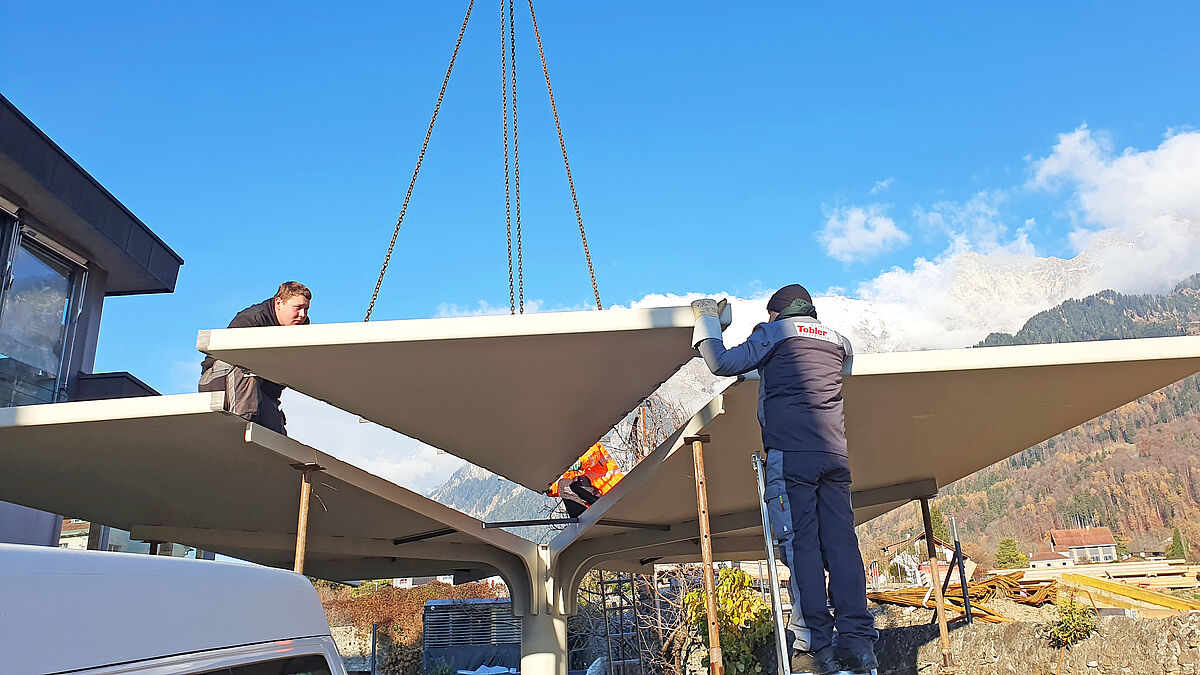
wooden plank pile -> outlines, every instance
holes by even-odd
[[[974,618],[991,623],[1009,622],[1013,620],[994,611],[984,604],[998,598],[1007,598],[1025,605],[1038,606],[1055,600],[1057,593],[1057,582],[1053,580],[1044,580],[1027,581],[1023,580],[1024,571],[1017,571],[1007,574],[994,576],[977,582],[970,582],[968,587]],[[867,593],[867,597],[873,601],[915,607],[936,608],[931,587],[922,586]],[[945,600],[947,609],[961,614],[949,620],[956,621],[965,618],[965,607],[963,603],[961,585],[955,584],[948,587]]]
[[[1046,580],[1059,578],[1065,573],[1120,580],[1140,585],[1146,583],[1158,586],[1177,587],[1193,587],[1197,586],[1196,571],[1192,569],[1182,560],[1158,560],[1154,561],[1134,561],[1107,563],[1096,563],[1030,570],[1026,571],[1025,580]]]

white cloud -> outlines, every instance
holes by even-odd
[[[1091,252],[1103,267],[1099,277],[1102,286],[1124,292],[1164,292],[1183,278],[1200,270],[1200,131],[1170,131],[1156,149],[1143,151],[1127,148],[1118,154],[1109,138],[1082,125],[1070,133],[1061,134],[1050,155],[1035,162],[1028,187],[1039,190],[1070,192],[1069,205],[1076,224],[1069,240],[1076,250]]]
[[[929,207],[915,206],[913,216],[918,225],[948,238],[946,250],[931,258],[917,258],[908,268],[892,268],[863,283],[852,293],[831,293],[816,301],[823,320],[857,338],[868,350],[917,349],[969,346],[994,331],[1015,332],[1032,315],[1072,297],[1081,297],[1106,288],[1126,293],[1168,292],[1178,281],[1200,270],[1200,132],[1171,130],[1156,149],[1115,151],[1110,139],[1083,126],[1062,136],[1046,158],[1029,160],[1032,176],[1023,188],[1065,194],[1073,228],[1068,240],[1071,258],[1041,257],[1030,240],[1039,223],[1024,216],[1016,228],[1006,224],[1006,211],[1020,187],[980,191],[964,201],[940,201]],[[835,215],[840,223],[843,213],[870,214],[878,205],[847,208]]]
[[[475,306],[462,306],[451,303],[442,303],[438,305],[435,316],[440,318],[466,316],[494,315],[511,314],[512,306],[505,306],[493,305],[485,300],[479,300]],[[537,313],[545,310],[543,300],[526,300],[524,304],[524,313]]]
[[[951,242],[948,252],[977,251],[985,253],[995,252],[1008,254],[1033,255],[1034,251],[1028,240],[1028,231],[1033,223],[1028,220],[1010,237],[1009,227],[1004,223],[1000,209],[1009,198],[1005,191],[979,191],[965,202],[939,201],[927,210],[919,205],[913,208],[913,216],[923,227],[944,234]]]
[[[893,176],[876,182],[870,190],[870,194],[874,195],[879,193],[888,191],[895,180]]]
[[[755,325],[767,320],[766,303],[772,291],[746,298],[742,298],[725,292],[703,293],[694,292],[683,294],[651,294],[631,303],[629,308],[672,307],[689,305],[692,301],[703,298],[728,299],[731,305],[732,325],[723,332],[727,340],[744,340],[750,333]],[[615,306],[620,309],[625,306]]]
[[[360,422],[358,417],[288,388],[281,399],[286,416],[289,436],[371,473],[421,494],[439,486],[456,470],[465,464],[463,460],[448,454],[439,454],[435,448],[376,424]]]
[[[886,207],[879,204],[871,204],[865,207],[851,207],[834,209],[828,213],[825,227],[816,235],[827,255],[841,262],[862,262],[910,241],[909,236],[897,227],[893,219],[885,215]]]

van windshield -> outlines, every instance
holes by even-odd
[[[207,672],[213,675],[332,675],[328,663],[322,655],[305,655],[241,665]]]

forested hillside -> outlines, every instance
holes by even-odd
[[[1200,378],[1194,376],[1131,403],[942,489],[934,504],[946,517],[957,516],[960,535],[975,558],[988,565],[1001,538],[1013,536],[1024,553],[1040,549],[1045,530],[1090,524],[1109,526],[1129,550],[1160,550],[1175,526],[1181,529],[1193,559],[1200,557]],[[979,347],[1006,345],[1200,334],[1200,277],[1199,273],[1182,282],[1169,295],[1123,295],[1108,290],[1080,300],[1071,300],[1031,318],[1016,335],[991,334]],[[920,528],[916,505],[908,505],[861,527],[859,532],[865,559],[877,559],[880,547]]]

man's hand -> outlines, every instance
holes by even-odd
[[[718,302],[710,298],[704,298],[692,302],[691,305],[695,320],[699,320],[703,316],[711,316],[719,319],[721,314],[729,302],[725,298]]]
[[[720,316],[728,304],[726,300],[716,301],[710,298],[705,298],[691,302],[691,305],[695,321],[695,327],[692,342],[693,348],[705,339],[721,339],[721,333]]]

